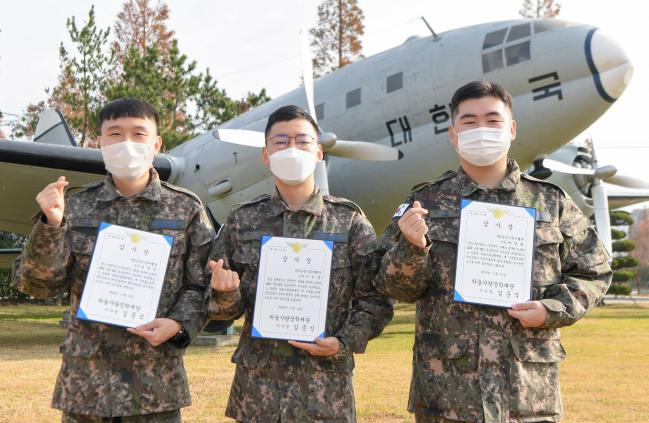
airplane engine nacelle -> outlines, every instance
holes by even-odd
[[[576,204],[584,213],[588,217],[592,216],[594,211],[591,191],[592,177],[588,175],[573,175],[565,173],[553,172],[546,180],[555,184],[562,188],[573,200]],[[584,168],[588,169],[592,168],[592,157],[587,148],[583,146],[572,144],[566,144],[547,157],[571,166]]]

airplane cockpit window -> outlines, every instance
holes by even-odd
[[[386,89],[387,93],[390,93],[397,90],[401,89],[403,86],[403,72],[399,72],[399,73],[394,74],[387,77],[386,85]]]
[[[486,34],[483,44],[482,62],[483,72],[486,73],[492,72],[507,66],[511,66],[531,59],[531,49],[530,45],[531,27],[530,23],[515,25],[509,28],[505,28]]]
[[[325,104],[324,103],[320,103],[315,106],[316,119],[319,121],[324,119],[324,108]]]
[[[501,49],[496,50],[482,55],[482,59],[483,71],[484,73],[488,73],[493,71],[504,67],[503,58]]]
[[[361,101],[361,90],[362,89],[358,88],[348,92],[346,95],[346,108],[348,109],[355,106],[360,105]]]
[[[505,52],[507,66],[509,66],[531,59],[530,50],[530,40],[522,43],[513,45],[506,47]]]
[[[500,30],[489,33],[486,36],[483,45],[483,49],[486,49],[502,44],[505,38],[507,32],[507,28],[505,28]]]
[[[511,28],[507,37],[507,42],[508,42],[531,36],[530,35],[530,23],[519,25],[514,26]]]

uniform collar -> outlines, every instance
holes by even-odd
[[[149,171],[150,178],[148,183],[144,190],[140,193],[130,198],[139,198],[154,201],[160,201],[161,197],[161,183],[157,172],[153,167]],[[109,172],[106,176],[104,183],[98,195],[98,200],[103,201],[111,201],[120,197],[127,198],[121,193],[119,191],[115,185],[111,174]]]
[[[465,197],[470,195],[476,191],[479,190],[487,191],[492,190],[511,192],[515,190],[520,180],[521,172],[519,167],[515,160],[509,158],[507,162],[507,168],[505,177],[499,184],[492,188],[486,188],[479,185],[468,176],[461,165],[458,172],[458,182],[462,192],[462,196]]]
[[[318,186],[316,185],[312,194],[305,204],[301,207],[299,211],[303,211],[316,216],[321,216],[324,208],[324,203],[323,196]],[[286,211],[293,212],[281,197],[276,186],[271,196],[271,210],[273,215],[278,216]]]

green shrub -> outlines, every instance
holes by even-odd
[[[630,286],[620,284],[616,283],[613,283],[609,288],[608,292],[606,293],[617,296],[620,295],[624,296],[628,296],[630,295],[632,290]]]

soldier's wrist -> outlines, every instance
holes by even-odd
[[[181,325],[180,330],[171,338],[167,342],[171,345],[176,348],[183,349],[189,345],[191,341],[190,336],[186,329]]]
[[[65,223],[65,216],[63,216],[61,220],[57,222],[55,222],[51,220],[43,213],[41,215],[40,222],[50,227],[58,228],[62,227]]]
[[[330,357],[333,359],[342,359],[346,358],[348,354],[348,350],[347,346],[344,341],[340,338],[337,338],[339,343],[338,350],[335,354]]]
[[[234,300],[238,300],[240,297],[240,288],[238,287],[234,289],[229,291],[222,291],[212,288],[212,298],[216,299],[217,300],[227,300],[229,301]]]

